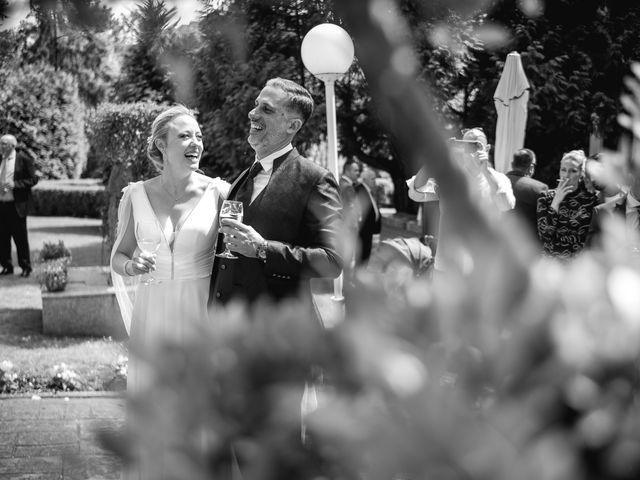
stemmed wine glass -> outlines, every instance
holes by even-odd
[[[156,253],[160,245],[162,238],[161,230],[157,222],[153,221],[137,221],[136,224],[135,231],[137,242],[139,247],[144,253],[151,254]],[[157,280],[149,273],[143,275],[142,282],[145,285],[158,284],[162,282]]]
[[[220,214],[220,218],[230,218],[242,222],[243,218],[243,203],[238,201],[228,200],[224,200],[222,204]],[[238,258],[229,250],[225,240],[225,251],[221,253],[216,255],[217,257],[234,259]]]

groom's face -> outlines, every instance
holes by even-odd
[[[278,87],[266,86],[255,100],[255,106],[249,113],[250,126],[248,142],[255,151],[258,158],[262,158],[284,147],[290,142],[302,123],[298,117],[287,109],[288,94]]]

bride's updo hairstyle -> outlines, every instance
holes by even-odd
[[[162,153],[156,144],[156,139],[161,139],[166,140],[168,131],[169,124],[178,117],[183,115],[187,115],[197,120],[194,111],[180,104],[169,108],[158,115],[153,121],[151,129],[151,134],[147,140],[147,148],[146,155],[160,173],[163,167],[163,158]]]

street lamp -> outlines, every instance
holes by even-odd
[[[301,57],[306,68],[316,77],[323,81],[325,88],[327,124],[328,161],[330,169],[334,174],[338,183],[340,176],[338,165],[336,122],[335,91],[334,86],[336,80],[349,70],[354,57],[354,46],[350,36],[345,30],[334,24],[325,23],[314,27],[304,37],[301,47]],[[341,302],[345,299],[342,294],[343,276],[341,275],[334,282],[334,295],[331,299],[337,302]]]

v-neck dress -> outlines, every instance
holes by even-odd
[[[134,347],[153,348],[165,339],[180,342],[191,328],[208,320],[207,306],[210,280],[215,252],[215,245],[218,233],[217,208],[219,196],[227,197],[229,185],[220,179],[213,179],[191,211],[184,217],[174,232],[169,219],[164,226],[160,224],[150,202],[142,182],[131,184],[131,202],[134,221],[155,221],[162,234],[163,239],[156,255],[156,269],[151,275],[161,283],[148,285],[140,283],[136,293],[131,322],[130,340]],[[128,391],[134,392],[144,389],[150,379],[145,374],[143,365],[134,358],[128,368]]]

